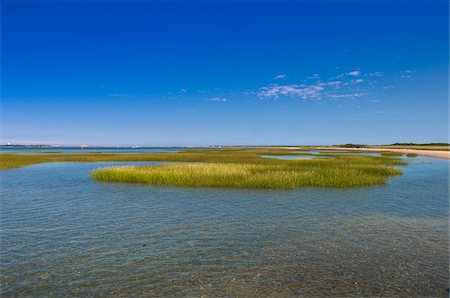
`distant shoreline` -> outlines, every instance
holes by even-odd
[[[385,151],[394,152],[398,152],[407,154],[410,153],[416,154],[421,156],[425,156],[446,159],[450,159],[450,151],[430,150],[407,149],[403,149],[381,148],[351,148],[331,147],[317,147],[320,149],[338,150],[361,151],[366,151],[381,152]]]
[[[407,154],[418,154],[416,155],[431,157],[445,159],[450,159],[450,151],[446,150],[435,150],[440,148],[415,149],[411,148],[392,148],[385,146],[351,147],[329,146],[189,146],[179,147],[175,146],[161,147],[156,147],[144,146],[140,147],[136,146],[131,147],[129,146],[116,146],[112,147],[104,146],[80,147],[74,146],[58,146],[36,145],[0,145],[0,150],[4,149],[29,150],[35,149],[39,150],[52,149],[68,150],[73,149],[91,150],[102,149],[142,150],[151,149],[195,149],[199,150],[204,149],[220,149],[243,148],[260,148],[275,149],[298,150],[302,150],[306,149],[311,150],[328,150],[351,151],[385,152],[397,152]]]

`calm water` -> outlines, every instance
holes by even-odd
[[[291,191],[192,189],[94,182],[88,173],[95,168],[119,163],[62,163],[44,164],[0,172],[1,184],[1,296],[135,296],[217,296],[362,295],[417,295],[448,296],[449,266],[448,214],[449,210],[448,161],[428,158],[416,158],[405,168],[405,175],[390,180],[388,185],[365,188],[341,190],[308,188]]]

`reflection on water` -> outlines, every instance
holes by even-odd
[[[94,168],[121,163],[58,163],[38,165],[0,172],[1,184],[1,296],[73,296],[138,295],[153,296],[219,296],[362,295],[447,296],[449,264],[448,259],[448,161],[420,157],[404,168],[405,175],[390,179],[388,185],[354,189],[300,189],[293,191],[235,190],[179,188],[97,182],[90,179],[89,172]]]

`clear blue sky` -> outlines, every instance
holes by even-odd
[[[2,101],[1,105],[2,143],[27,143],[109,145],[128,145],[293,144],[339,144],[348,142],[374,144],[398,142],[448,142],[448,61],[448,1],[294,1],[276,2],[236,1],[228,2],[136,1],[91,2],[85,1],[2,1],[1,22]]]

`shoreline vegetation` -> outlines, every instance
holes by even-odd
[[[385,156],[390,154],[386,152],[398,152],[393,156],[400,156],[404,154],[409,157],[422,156],[426,156],[446,159],[450,159],[450,151],[446,151],[449,145],[434,145],[425,150],[413,149],[420,145],[415,145],[408,148],[401,149],[397,148],[388,148],[385,146],[379,146],[375,148],[371,146],[352,144],[333,146],[263,147],[232,147],[192,149],[188,148],[178,152],[152,153],[109,153],[97,151],[88,151],[80,153],[67,153],[62,150],[57,151],[27,150],[19,150],[8,153],[0,153],[0,170],[4,170],[22,167],[35,164],[51,162],[92,162],[123,161],[128,162],[151,161],[184,162],[220,162],[225,160],[228,162],[239,162],[240,157],[233,155],[233,152],[252,152],[254,156],[246,156],[245,160],[254,159],[261,159],[261,155],[310,155],[309,150],[324,150],[333,152],[343,154],[343,151],[349,153],[365,153],[375,152]],[[37,154],[17,154],[14,152],[32,152]],[[212,152],[224,152],[229,154],[208,154]]]
[[[216,149],[220,148],[225,149],[282,149],[301,148],[301,150],[314,150],[320,148],[339,148],[339,150],[348,149],[357,149],[361,150],[374,149],[380,150],[387,149],[404,149],[438,151],[450,151],[450,143],[398,143],[382,145],[373,145],[348,143],[346,144],[320,146],[322,145],[301,145],[297,146],[293,145],[231,145],[191,146],[180,146],[176,147],[166,146],[84,146],[41,145],[38,144],[34,145],[16,145],[12,144],[6,145],[0,145],[0,150],[5,149],[11,149],[17,152],[32,152],[61,153],[68,149],[101,150],[117,149],[120,150],[134,149],[138,150],[147,149],[178,149],[182,150],[191,149],[193,150]]]
[[[312,153],[301,148],[291,150],[276,148],[240,148],[226,148],[228,149],[189,150],[172,153],[137,153],[117,154],[105,153],[75,154],[0,154],[0,169],[7,169],[45,162],[100,162],[105,161],[128,162],[146,161],[167,162],[175,162],[175,164],[129,166],[122,166],[97,169],[91,173],[92,178],[99,181],[114,182],[137,183],[186,187],[258,188],[264,189],[292,189],[300,187],[331,187],[335,188],[368,186],[385,183],[390,176],[401,175],[402,171],[394,166],[407,165],[406,161],[399,158],[402,154],[387,152],[379,156],[362,155],[362,151],[352,152],[328,152]],[[262,155],[283,156],[307,156],[312,158],[304,159],[291,159],[263,158]]]
[[[96,170],[91,173],[92,178],[100,181],[113,182],[139,183],[155,185],[162,185],[182,187],[209,187],[232,188],[281,189],[293,189],[301,187],[324,187],[341,188],[366,186],[380,184],[384,184],[390,176],[403,174],[401,170],[393,167],[397,165],[403,165],[407,163],[395,158],[350,155],[346,156],[338,156],[331,158],[321,158],[305,160],[278,160],[278,164],[238,164],[234,163],[176,164],[149,166],[126,166],[110,167]]]
[[[233,149],[188,150],[178,152],[148,153],[101,153],[95,152],[75,153],[41,154],[16,154],[4,153],[0,154],[0,170],[3,170],[22,167],[35,164],[53,162],[115,162],[138,162],[142,161],[171,162],[201,162],[224,163],[251,163],[259,160],[260,163],[270,164],[277,161],[262,158],[261,155],[300,155],[308,153],[300,150],[291,151],[283,149],[245,149],[235,148]]]

